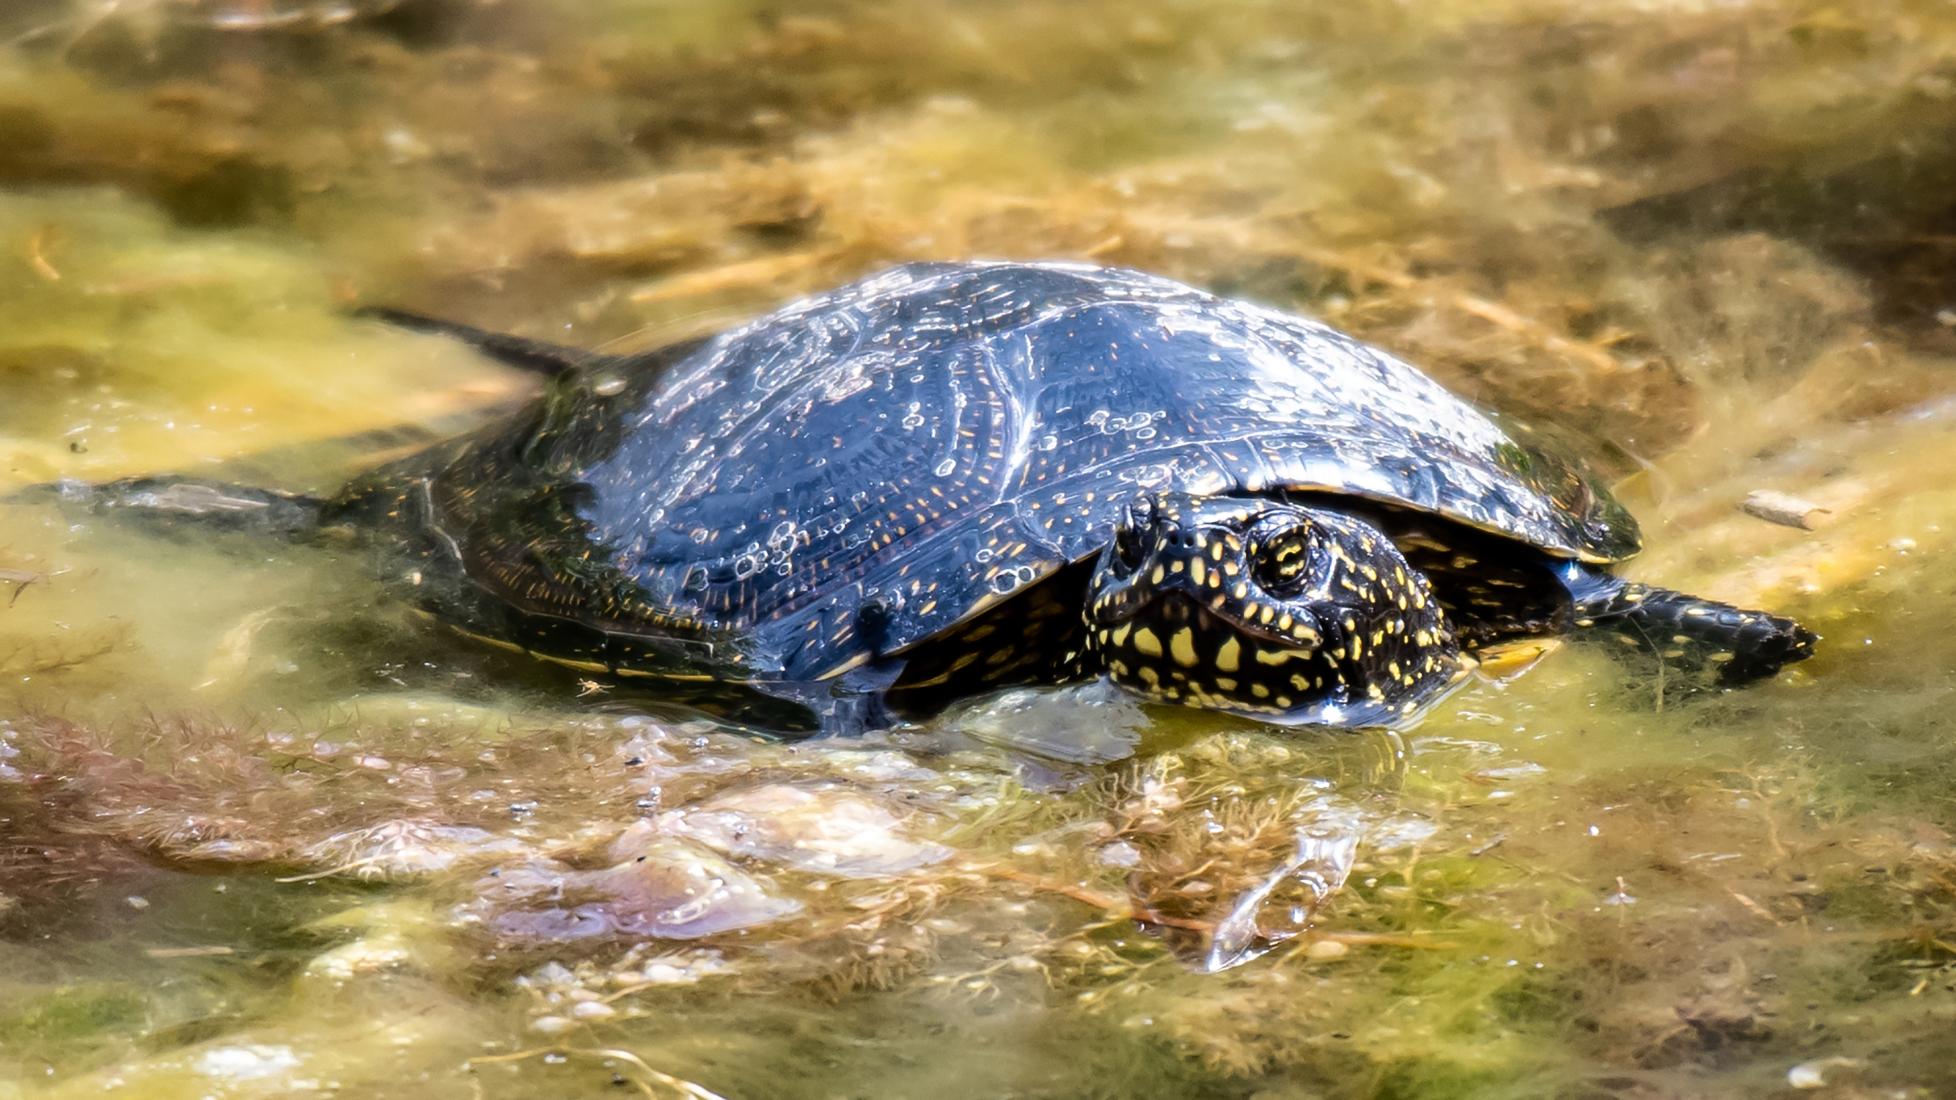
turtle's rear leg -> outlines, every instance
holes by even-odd
[[[295,539],[318,529],[322,502],[310,496],[187,477],[145,477],[96,484],[70,481],[32,487],[4,499],[8,503],[51,503],[68,510],[89,512],[155,530],[201,532],[235,532]]]
[[[1594,590],[1576,593],[1575,619],[1577,626],[1610,630],[1644,646],[1668,662],[1715,673],[1716,682],[1733,686],[1776,674],[1785,665],[1811,657],[1818,636],[1792,619],[1691,596],[1677,591],[1625,581],[1605,575],[1593,575]]]

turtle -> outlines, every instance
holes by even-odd
[[[1348,727],[1408,725],[1474,669],[1478,654],[1515,639],[1572,633],[1615,637],[1712,685],[1740,685],[1812,655],[1817,636],[1793,620],[1623,579],[1612,570],[1641,547],[1637,522],[1578,461],[1533,442],[1400,359],[1319,322],[1134,270],[1063,262],[908,263],[793,303],[716,336],[638,356],[604,356],[385,310],[380,319],[461,337],[493,356],[549,374],[540,397],[496,422],[371,469],[322,499],[172,479],[120,483],[83,494],[101,505],[253,513],[286,531],[350,530],[374,550],[378,570],[423,612],[468,638],[616,681],[714,685],[786,702],[824,733],[876,728],[994,688],[1103,678],[1150,701],[1230,712],[1281,725]]]

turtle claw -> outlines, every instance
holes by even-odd
[[[1473,653],[1474,664],[1472,670],[1481,680],[1504,685],[1512,682],[1533,668],[1545,657],[1562,646],[1560,639],[1544,637],[1513,640],[1481,648]]]

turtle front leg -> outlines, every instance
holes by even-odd
[[[799,704],[806,708],[817,724],[817,735],[824,737],[850,737],[899,725],[903,722],[889,707],[887,693],[902,675],[906,663],[900,659],[882,658],[854,667],[830,678],[808,682],[764,682],[750,685],[770,696]]]
[[[1774,675],[1784,666],[1811,657],[1818,635],[1791,619],[1595,573],[1592,591],[1578,591],[1574,617],[1578,628],[1609,629],[1667,661],[1716,673],[1717,682],[1730,687]]]

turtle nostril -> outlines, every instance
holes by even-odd
[[[1113,557],[1121,575],[1126,575],[1140,568],[1145,556],[1144,538],[1139,529],[1124,523],[1117,527],[1113,543]]]

